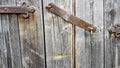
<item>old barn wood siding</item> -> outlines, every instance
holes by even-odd
[[[19,39],[19,33],[18,28],[17,15],[10,15],[4,14],[6,15],[0,15],[1,26],[0,27],[1,28],[0,33],[1,38],[0,36],[0,38],[1,42],[0,40],[1,45],[0,43],[1,59],[2,57],[1,63],[2,67],[0,68],[17,68],[15,67],[20,68],[22,67],[21,60],[20,46]],[[16,5],[16,1],[14,0],[1,0],[0,2],[1,2],[0,4],[3,5],[15,6]]]
[[[18,6],[20,2],[26,2],[29,6],[33,6],[36,10],[35,13],[30,13],[30,17],[28,19],[24,19],[23,20],[22,15],[8,14],[0,14],[0,68],[119,68],[120,66],[120,39],[118,38],[110,37],[108,32],[107,29],[120,21],[119,16],[120,18],[120,1],[118,0],[0,0],[0,6],[6,5],[9,6]],[[70,13],[96,26],[98,30],[94,33],[90,32],[92,33],[87,32],[80,28],[69,23],[65,21],[59,17],[53,14],[52,14],[45,9],[46,6],[51,2]]]
[[[41,0],[40,1],[36,0],[25,0],[26,3],[31,6],[35,6],[33,8],[37,9],[36,10],[36,12],[35,13],[31,13],[29,19],[23,19],[22,16],[19,16],[18,19],[19,24],[20,38],[21,50],[22,56],[22,60],[23,68],[43,68],[45,67],[44,48],[44,40],[43,29],[42,10],[41,12],[42,8],[42,6],[41,2],[42,4]],[[20,2],[20,0],[17,0],[17,2]]]
[[[120,59],[119,61],[120,57],[120,52],[119,54],[120,48],[120,41],[119,37],[118,39],[113,37],[109,37],[107,30],[107,28],[108,28],[117,23],[119,23],[120,19],[120,1],[118,0],[105,0],[104,3],[104,10],[105,8],[104,13],[104,17],[105,21],[104,19],[105,25],[105,31],[104,29],[105,33],[105,40],[106,40],[105,44],[106,42],[105,47],[105,64],[106,62],[105,68],[119,68],[120,66]]]
[[[104,34],[105,42],[105,61],[106,65],[105,63],[105,68],[113,68],[114,66],[113,67],[114,63],[113,65],[114,60],[113,60],[115,57],[115,52],[113,56],[113,53],[114,50],[112,42],[112,38],[109,38],[109,36],[107,30],[110,26],[114,24],[115,17],[114,12],[115,11],[114,8],[114,0],[105,0],[104,3],[104,24],[105,26],[104,27],[105,31],[104,29],[105,35]]]
[[[45,8],[45,6],[47,6],[50,2],[54,3],[58,6],[59,6],[70,13],[72,13],[72,0],[63,0],[65,1],[61,0],[45,0],[43,1],[44,7],[44,18],[45,34],[46,50],[46,51],[47,67],[50,68],[72,68],[72,49],[71,51],[72,45],[72,28],[71,24],[70,24],[66,22],[60,18],[56,16],[55,15],[48,12]]]
[[[104,56],[103,39],[103,0],[95,1],[97,0],[76,0],[76,16],[77,16],[82,19],[90,23],[91,23],[97,27],[97,31],[96,33],[92,33],[86,32],[82,29],[78,27],[76,27],[76,40],[75,38],[76,42],[76,60],[77,60],[76,62],[77,68],[105,68],[103,67],[104,63],[103,60]]]

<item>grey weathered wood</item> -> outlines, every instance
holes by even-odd
[[[22,64],[21,66],[21,56],[20,52],[19,39],[18,24],[17,20],[17,16],[15,15],[7,15],[3,14],[1,17],[1,24],[2,28],[1,26],[2,31],[1,36],[2,34],[2,40],[4,40],[0,42],[4,44],[1,45],[2,64],[3,64],[2,68],[7,68],[7,67],[11,68],[15,68],[16,67],[21,68]],[[15,5],[16,2],[13,0],[8,0],[10,1],[5,0],[1,0],[1,5],[8,5],[12,6]]]
[[[37,10],[36,11],[34,14],[30,14],[30,15],[29,19],[23,19],[22,16],[19,16],[18,21],[19,19],[19,24],[20,38],[21,44],[22,60],[23,68],[43,68],[45,67],[44,48],[44,42],[43,29],[42,14],[41,9],[42,11],[41,6],[41,0],[40,1],[36,0],[25,0],[26,3],[28,3],[28,5],[33,6],[35,6],[33,7]],[[16,1],[19,2],[20,2],[20,0]]]
[[[104,30],[103,27],[104,26],[103,23],[104,23],[103,20],[103,13],[104,15],[103,10],[103,6],[104,8],[103,4],[103,0],[98,0],[100,1],[96,0],[92,0],[94,1],[90,1],[91,9],[90,7],[91,11],[91,18],[92,22],[97,28],[97,29],[96,33],[92,33],[91,36],[91,41],[90,41],[92,46],[91,47],[91,68],[104,68],[104,42],[103,39],[104,41],[103,35],[104,37],[103,30]]]
[[[77,61],[76,62],[77,68],[91,68],[91,48],[90,37],[90,33],[86,32],[80,28],[76,27],[76,59]],[[89,0],[84,1],[86,0],[76,0],[76,16],[77,16],[82,19],[88,22],[92,22],[91,18],[90,5]]]
[[[72,49],[71,51],[72,43],[72,29],[71,24],[68,23],[64,21],[60,18],[56,16],[55,15],[48,12],[45,8],[46,5],[47,7],[48,3],[52,3],[51,2],[62,8],[67,11],[71,13],[72,11],[72,1],[70,0],[64,0],[66,1],[60,0],[45,0],[43,1],[44,7],[44,17],[45,33],[46,47],[46,51],[47,67],[50,68],[71,68],[72,66],[72,59],[71,55]]]
[[[114,39],[111,37],[109,37],[109,33],[108,33],[107,29],[115,23],[117,22],[115,21],[117,17],[116,16],[116,9],[115,8],[119,9],[118,8],[118,5],[116,1],[118,0],[104,0],[104,17],[103,15],[104,19],[104,28],[105,26],[104,30],[104,34],[105,48],[105,68],[116,68],[114,67],[119,68],[114,65],[116,64],[115,61],[116,63],[115,59],[116,55],[115,55],[117,51],[116,50],[116,45],[115,47],[116,43],[115,44]]]
[[[74,64],[75,64],[76,68],[119,68],[120,66],[120,52],[119,54],[120,48],[120,39],[109,37],[109,34],[107,30],[110,26],[116,23],[119,23],[120,19],[119,20],[120,14],[120,0],[64,0],[66,1],[60,0],[22,0],[22,1],[26,1],[30,6],[35,6],[33,7],[37,10],[34,14],[30,14],[30,18],[28,19],[23,19],[21,15],[18,16],[13,14],[4,14],[0,15],[0,68],[73,68]],[[78,17],[90,23],[93,23],[98,29],[96,33],[92,33],[86,32],[82,29],[78,27],[75,28],[75,34],[74,33],[74,29],[71,24],[66,22],[60,18],[55,15],[48,12],[45,8],[50,2],[51,2],[62,8],[70,13],[72,13]],[[3,5],[16,6],[16,3],[20,2],[21,0],[0,0],[0,5]],[[75,46],[76,52],[72,51]],[[75,39],[74,40],[74,35],[75,35]]]
[[[106,68],[109,68],[107,67],[112,68],[119,68],[120,67],[120,63],[119,58],[120,60],[120,55],[119,50],[120,52],[120,46],[119,48],[120,44],[120,39],[118,38],[119,39],[112,37],[112,36],[108,38],[108,35],[106,38],[106,49],[105,47],[106,51],[105,57],[106,61],[105,59],[106,63],[105,61],[106,64]],[[120,9],[120,1],[118,0],[106,0],[104,6],[105,4],[105,10],[106,8],[105,13],[105,19],[106,27],[105,25],[106,29],[109,28],[111,25],[115,25],[113,24],[119,23],[120,19],[119,20],[120,14],[119,16],[120,12],[119,13]],[[107,34],[107,31],[106,32]]]
[[[5,38],[5,34],[3,26],[3,23],[5,22],[1,21],[0,22],[1,26],[0,27],[0,44],[1,56],[2,60],[1,65],[2,63],[2,68],[7,68],[8,67],[7,64],[7,56],[6,49]],[[0,14],[0,20],[2,20],[2,16]],[[1,2],[0,2],[1,4],[3,3]]]
[[[96,33],[89,34],[91,33],[86,32],[80,28],[76,27],[76,60],[77,60],[76,62],[77,68],[104,68],[103,65],[104,64],[103,59],[104,54],[103,50],[104,52],[103,47],[103,37],[102,39],[103,33],[103,15],[102,17],[103,11],[103,0],[97,1],[99,0],[95,1],[97,0],[76,0],[76,15],[80,18],[90,23],[93,23],[98,29]]]
[[[1,21],[1,46],[0,44],[1,50],[2,62],[3,67],[2,65],[3,68],[8,68],[7,61],[7,52],[5,39],[5,30],[2,30],[7,27],[3,25],[4,23],[5,22]],[[1,18],[2,20],[2,15]],[[4,27],[3,28],[3,26],[4,26]]]
[[[1,49],[0,52],[0,68],[2,68],[2,60]]]
[[[18,23],[17,16],[15,15],[9,15],[9,24],[10,38],[10,43],[11,47],[10,45],[11,52],[12,66],[12,68],[17,68],[15,67],[22,68],[22,59],[21,54],[20,45],[19,40],[20,42],[19,37],[19,33],[18,29],[19,31],[18,27]]]
[[[114,55],[115,53],[114,64],[116,65],[113,65],[117,68],[120,68],[120,38],[117,39],[116,37],[113,42],[114,42],[113,47],[114,45],[114,53],[115,51]],[[114,9],[115,18],[115,22],[113,23],[117,24],[115,23],[120,23],[120,0],[116,0],[114,1],[114,5],[115,11]]]
[[[87,67],[88,65],[87,66],[88,62],[87,64],[88,57],[86,55],[88,54],[86,50],[88,50],[84,48],[86,48],[85,43],[85,35],[83,34],[85,34],[84,30],[78,27],[76,27],[76,37],[75,38],[76,42],[75,40],[76,50],[76,67],[79,68],[89,68]],[[86,5],[85,2],[87,1],[81,0],[76,0],[76,16],[77,16],[82,19],[85,20],[85,15],[86,17],[85,12],[86,11],[85,8],[86,10],[85,5]],[[90,65],[89,67],[91,68]]]

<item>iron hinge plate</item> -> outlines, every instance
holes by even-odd
[[[0,14],[22,14],[23,16],[23,18],[28,18],[29,17],[29,13],[31,13],[35,12],[35,9],[32,7],[23,6],[23,4],[26,5],[26,3],[24,1],[21,6],[4,6],[0,7]]]

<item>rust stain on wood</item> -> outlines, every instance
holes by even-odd
[[[35,15],[36,14],[30,13],[30,15],[29,19],[24,19],[20,16],[18,17],[19,25],[20,37],[21,43],[21,47],[23,55],[22,58],[23,56],[24,61],[23,62],[27,64],[28,67],[29,65],[29,63],[27,63],[26,59],[25,61],[25,57],[30,56],[28,57],[32,60],[30,61],[34,63],[30,63],[31,65],[30,66],[33,64],[34,64],[34,67],[37,63],[37,59],[41,59],[40,54],[39,56],[39,52],[37,52],[38,48],[38,36],[37,23]],[[23,65],[25,66],[27,65]]]

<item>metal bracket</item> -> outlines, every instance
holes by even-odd
[[[114,37],[119,38],[120,38],[120,23],[116,24],[109,28],[108,31],[110,35],[114,35]]]
[[[96,27],[93,26],[93,25],[86,22],[82,20],[77,17],[73,16],[73,15],[68,13],[62,9],[51,3],[49,3],[47,7],[46,5],[46,9],[50,12],[53,13],[58,16],[59,16],[65,20],[69,22],[82,28],[86,30],[87,31],[91,32],[95,32],[96,31]]]
[[[32,7],[23,6],[27,4],[25,2],[24,1],[21,6],[6,6],[0,7],[0,14],[22,14],[23,16],[23,18],[28,18],[29,17],[29,13],[31,13],[35,12],[35,9]]]

